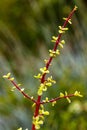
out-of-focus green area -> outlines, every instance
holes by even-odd
[[[50,69],[51,73],[58,83],[51,88],[49,88],[48,92],[44,93],[43,100],[45,96],[52,98],[58,96],[60,92],[64,92],[73,93],[77,90],[81,92],[84,96],[83,98],[78,98],[76,97],[71,99],[73,103],[69,104],[66,99],[60,100],[55,107],[52,107],[50,103],[46,105],[46,109],[50,112],[50,116],[46,117],[45,123],[41,129],[42,130],[87,130],[87,122],[86,124],[87,116],[87,1],[85,0],[69,0],[71,1],[65,0],[7,0],[0,0],[0,130],[15,130],[21,126],[23,129],[27,128],[31,129],[32,116],[34,111],[32,107],[32,103],[24,98],[16,89],[13,93],[11,90],[12,84],[2,78],[3,75],[9,72],[14,76],[17,83],[21,83],[23,87],[25,87],[27,93],[32,96],[37,97],[36,93],[39,83],[36,79],[33,78],[33,75],[39,73],[39,68],[44,66],[44,61],[43,63],[44,58],[48,57],[48,49],[53,47],[53,43],[50,42],[52,35],[58,35],[58,26],[63,24],[62,18],[68,16],[69,12],[73,9],[74,5],[78,5],[78,11],[74,15],[72,19],[73,24],[69,27],[69,31],[65,34],[64,34],[63,38],[66,42],[65,48],[61,50],[61,55],[54,60]]]

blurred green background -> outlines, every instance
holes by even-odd
[[[86,123],[87,117],[87,1],[85,0],[42,0],[0,0],[0,130],[15,130],[21,126],[23,129],[27,128],[31,130],[32,114],[33,116],[34,109],[32,109],[32,103],[24,98],[16,89],[13,93],[11,90],[12,84],[8,81],[3,79],[2,76],[10,71],[14,77],[17,83],[21,83],[23,87],[25,87],[27,93],[31,96],[37,97],[36,93],[39,83],[36,79],[33,78],[33,75],[39,73],[39,68],[44,66],[43,58],[48,58],[48,49],[53,47],[53,44],[50,42],[52,35],[58,35],[58,26],[63,24],[62,18],[68,16],[69,12],[73,9],[74,5],[78,5],[78,11],[76,11],[72,19],[73,24],[69,27],[69,31],[62,37],[66,42],[64,49],[61,50],[61,55],[54,60],[52,65],[50,69],[54,79],[56,78],[57,84],[48,90],[48,92],[44,93],[43,100],[45,96],[52,98],[58,96],[60,92],[65,92],[72,93],[76,90],[80,91],[84,96],[83,98],[78,98],[76,97],[71,99],[73,103],[69,104],[65,99],[59,101],[53,108],[50,104],[45,105],[46,109],[50,112],[50,116],[46,117],[45,122],[41,129],[42,130],[87,130],[87,121]]]

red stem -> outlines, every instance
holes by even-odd
[[[59,97],[52,99],[47,102],[41,102],[41,104],[50,103],[54,102],[55,101],[59,100],[63,98],[67,98],[74,97],[74,94],[69,94],[69,95],[61,97]]]
[[[46,104],[43,102],[41,102],[41,96],[38,95],[38,96],[37,100],[34,99],[27,95],[25,92],[21,91],[21,89],[15,82],[10,80],[10,77],[8,78],[12,83],[23,95],[25,97],[28,99],[32,100],[36,105],[34,116],[34,117],[38,116],[39,112],[39,109],[41,104]],[[63,29],[65,27],[69,20],[69,18],[70,20],[73,14],[76,10],[76,6],[70,13],[68,17],[64,23],[62,27]],[[53,50],[56,51],[58,45],[59,45],[62,34],[59,34],[58,37],[58,39],[57,39],[55,44]],[[65,98],[74,96],[74,94],[70,94],[72,95],[68,95],[63,97],[58,97],[54,99],[49,100],[49,102],[53,102],[58,100],[62,98]],[[46,64],[46,69],[48,69],[52,61],[53,57],[50,57],[47,63]],[[44,83],[46,74],[45,72],[42,76],[41,81],[41,83]],[[32,130],[36,130],[35,126],[36,125],[32,124]]]
[[[36,105],[34,116],[34,117],[38,116],[40,106],[41,102],[41,96],[38,95],[37,101],[35,102],[37,102]],[[64,23],[62,27],[64,28],[68,22],[68,21],[72,16],[76,9],[74,8],[71,12],[68,17]],[[58,38],[56,42],[53,50],[56,51],[58,45],[60,41],[62,34],[60,34],[59,33]],[[51,63],[53,58],[51,56],[46,64],[46,69],[48,69]],[[41,83],[44,83],[46,74],[47,73],[43,74],[41,79]],[[34,123],[33,125],[32,123],[32,130],[36,130],[35,127]],[[51,100],[49,101],[52,102],[55,100],[53,99]],[[56,100],[60,99],[58,98],[54,99]]]
[[[41,102],[40,104],[41,96],[38,96],[37,103],[36,102],[36,107],[34,115],[34,117],[38,116],[40,106]],[[34,123],[33,125],[32,123],[32,130],[36,130],[35,127]]]
[[[14,86],[23,94],[23,96],[30,100],[31,100],[35,103],[36,103],[38,102],[34,99],[33,99],[24,92],[20,90],[22,89],[13,81],[11,81]],[[8,79],[10,79],[9,77]]]

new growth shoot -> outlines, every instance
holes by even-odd
[[[49,72],[50,74],[49,67],[51,64],[53,59],[60,55],[60,52],[63,47],[64,47],[65,42],[62,38],[61,40],[63,34],[67,32],[65,31],[68,31],[68,28],[65,26],[68,24],[72,24],[71,18],[74,13],[77,9],[77,6],[75,6],[73,10],[72,10],[67,18],[63,18],[64,22],[65,21],[63,25],[61,26],[59,26],[58,35],[59,36],[52,36],[52,38],[51,42],[53,42],[54,46],[55,47],[51,50],[49,50],[49,59],[45,59],[44,62],[45,60],[45,66],[41,68],[40,67],[40,71],[37,75],[33,76],[40,81],[40,85],[38,86],[37,95],[37,99],[33,99],[35,98],[32,96],[27,95],[24,91],[24,88],[21,87],[21,84],[18,84],[14,81],[14,77],[11,77],[11,73],[7,73],[9,74],[3,76],[3,78],[6,78],[11,81],[11,83],[15,86],[10,90],[14,91],[14,89],[18,89],[23,96],[29,100],[30,100],[34,103],[33,104],[32,106],[36,108],[35,109],[32,121],[32,130],[37,130],[41,128],[41,125],[43,125],[45,116],[49,115],[49,111],[45,110],[44,105],[44,104],[48,103],[52,103],[52,107],[53,106],[57,103],[57,101],[63,98],[65,98],[70,104],[71,102],[70,98],[76,96],[82,97],[83,96],[79,93],[81,92],[76,91],[72,94],[68,94],[65,90],[65,93],[60,92],[59,96],[55,98],[49,99],[47,96],[43,101],[41,98],[44,93],[44,92],[49,91],[47,90],[51,87],[53,87],[51,86],[57,82],[53,79],[52,75],[46,78],[46,76]],[[21,126],[18,130],[22,130]],[[26,130],[28,130],[27,128]]]

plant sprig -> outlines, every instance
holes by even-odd
[[[58,100],[62,99],[63,98],[67,99],[67,100],[70,104],[71,102],[70,98],[73,97],[77,96],[81,97],[83,96],[79,93],[81,92],[75,91],[74,94],[68,94],[65,90],[65,93],[60,92],[59,96],[55,98],[51,99],[47,99],[49,98],[47,97],[43,100],[41,100],[42,96],[44,93],[44,92],[48,90],[48,88],[53,87],[51,86],[57,82],[52,78],[52,76],[46,78],[46,76],[49,72],[50,74],[49,67],[51,64],[54,57],[55,59],[57,55],[60,55],[60,48],[61,48],[65,47],[64,46],[65,42],[64,40],[61,40],[62,35],[69,29],[65,26],[69,23],[70,24],[72,24],[71,18],[74,13],[77,9],[77,6],[75,6],[73,10],[72,10],[67,18],[63,18],[63,20],[65,20],[64,24],[61,26],[59,26],[59,28],[58,33],[59,33],[57,37],[56,36],[52,36],[52,38],[51,42],[55,43],[54,44],[54,48],[51,50],[49,50],[49,58],[47,61],[45,58],[44,62],[45,60],[45,67],[40,68],[40,72],[37,75],[33,76],[37,79],[39,79],[40,83],[39,88],[38,86],[37,96],[37,100],[32,97],[34,96],[29,96],[29,95],[25,93],[24,88],[21,88],[19,83],[18,85],[14,80],[14,77],[11,77],[11,73],[7,73],[9,74],[3,76],[3,78],[6,78],[11,81],[11,83],[15,86],[12,89],[13,92],[15,88],[22,93],[23,96],[28,99],[32,101],[33,103],[33,107],[35,107],[35,110],[34,115],[32,121],[32,130],[36,130],[41,128],[41,126],[44,122],[44,117],[45,115],[49,115],[49,112],[45,110],[44,105],[44,104],[48,103],[52,103],[52,106],[54,106]],[[21,126],[18,130],[22,130]],[[60,47],[59,49],[58,46]]]

